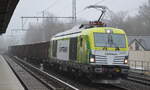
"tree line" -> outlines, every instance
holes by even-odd
[[[138,14],[134,16],[128,16],[128,12],[123,11],[116,13],[111,12],[110,17],[111,18],[107,21],[110,26],[120,28],[125,30],[128,35],[150,35],[150,0],[148,0],[148,3],[145,3],[139,7],[138,12]]]

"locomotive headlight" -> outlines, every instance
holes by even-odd
[[[128,59],[124,59],[124,64],[128,64]]]
[[[92,55],[90,57],[90,63],[94,63],[95,61],[95,57],[96,56]]]
[[[112,31],[108,30],[105,32],[109,33]]]
[[[90,62],[93,63],[95,62],[95,58],[90,58]]]
[[[110,34],[108,33],[112,33],[112,30],[111,29],[107,29],[106,32],[106,33]]]
[[[124,63],[124,64],[128,64],[128,56],[125,56]]]

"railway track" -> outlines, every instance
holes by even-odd
[[[128,89],[123,87],[117,86],[110,84],[105,85],[107,84],[95,84],[91,87],[94,87],[98,89],[96,90],[128,90]]]
[[[85,84],[80,82],[80,80],[77,81],[73,79],[70,80],[70,77],[69,79],[65,77],[63,77],[60,75],[53,74],[51,75],[50,73],[42,71],[38,68],[37,68],[30,64],[16,57],[12,60],[14,61],[30,73],[36,78],[43,83],[47,86],[51,88],[53,89],[51,90],[111,90],[109,89],[114,90],[127,90],[127,89],[112,85],[108,85],[96,84]],[[57,77],[61,78],[61,80],[55,77],[55,76],[59,76]],[[45,84],[49,83],[49,85],[47,85]],[[67,83],[65,82],[63,81],[67,81]],[[72,85],[69,84],[71,83]],[[76,88],[77,87],[79,88]]]
[[[39,78],[46,82],[46,83],[50,83],[51,84],[52,82],[52,86],[55,87],[56,87],[55,90],[148,90],[150,89],[149,84],[140,83],[138,80],[138,82],[132,79],[132,81],[129,77],[127,80],[123,80],[121,84],[117,85],[113,84],[112,85],[96,84],[88,84],[82,83],[81,84],[80,79],[76,80],[71,78],[67,76],[64,76],[59,73],[53,73],[53,71],[49,70],[50,72],[45,71],[43,75],[42,73],[44,72],[35,67],[32,66],[34,65],[28,64],[29,63],[23,61],[20,59],[15,57],[15,62],[22,66],[23,66],[23,67],[28,69],[28,71],[32,71],[34,75],[35,76],[39,76],[36,78]],[[55,83],[55,82],[56,81],[58,81],[54,79],[52,80],[50,79],[53,78],[49,76],[55,76],[55,79],[57,76],[57,78],[61,79],[61,81]],[[65,85],[60,82],[65,81]],[[131,73],[129,76],[130,78]],[[135,77],[134,75],[131,76]],[[138,78],[135,79],[139,80]],[[54,87],[53,89],[51,90],[54,90]],[[53,83],[53,80],[54,80],[54,81]],[[78,88],[75,88],[76,87]]]
[[[13,59],[13,61],[8,57],[5,56],[5,59],[6,57],[9,64],[13,62],[14,61],[16,63],[23,68],[34,77],[40,82],[48,88],[48,90],[79,90],[79,89],[61,80],[52,75],[49,74],[45,72],[40,70],[40,69],[37,68],[32,66],[32,65],[21,60],[18,59],[20,58]],[[42,89],[40,90],[44,90],[46,89]]]
[[[128,79],[128,80],[132,81],[146,85],[149,85],[150,87],[150,76],[148,76],[136,73],[131,72],[130,74],[129,72]]]
[[[25,90],[39,90],[37,89],[41,90],[40,89],[46,90],[50,90],[50,88],[46,86],[35,78],[24,69],[19,65],[17,64],[12,60],[8,57],[7,56],[3,56],[12,70],[21,83]]]

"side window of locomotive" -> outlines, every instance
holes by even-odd
[[[69,59],[72,60],[76,60],[77,58],[77,37],[73,37],[75,38],[70,38],[69,52]]]
[[[52,56],[55,57],[56,57],[57,49],[57,41],[55,41],[57,40],[53,41],[52,52]]]

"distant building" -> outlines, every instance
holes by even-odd
[[[130,35],[129,37],[128,35],[129,45],[129,49],[135,51],[150,51],[150,35],[144,35],[138,36],[134,35]]]

